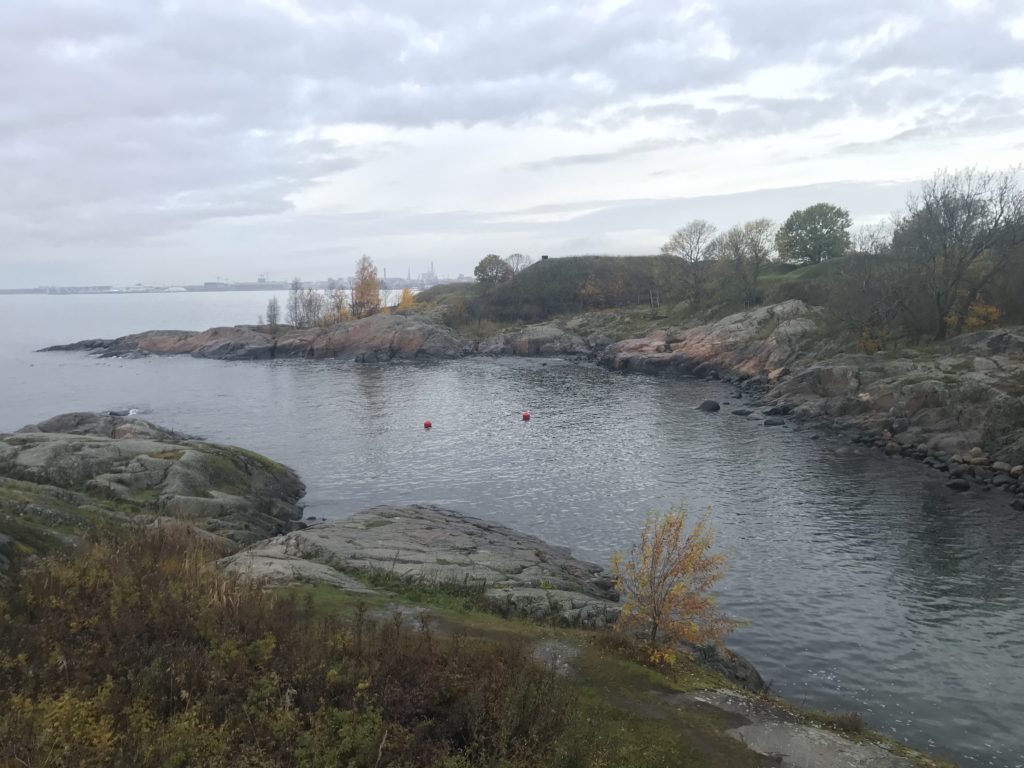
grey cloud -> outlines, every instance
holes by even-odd
[[[968,72],[990,73],[1019,66],[1024,56],[1024,41],[1014,38],[1002,23],[1020,11],[1020,4],[1009,2],[994,2],[971,13],[948,11],[944,13],[925,13],[917,17],[919,23],[902,39],[864,56],[859,63],[860,68],[874,70],[890,67],[906,67],[938,73],[947,72],[963,73]]]
[[[682,146],[687,142],[676,139],[648,139],[635,142],[615,150],[605,152],[583,153],[569,155],[557,156],[523,164],[524,168],[537,171],[573,165],[600,164],[630,156],[653,153],[664,149]]]
[[[636,229],[668,232],[689,220],[704,218],[723,228],[736,223],[742,218],[766,217],[781,221],[794,210],[817,202],[828,201],[848,208],[861,217],[869,217],[888,213],[901,207],[910,191],[918,187],[916,183],[894,182],[835,182],[773,189],[764,189],[721,195],[641,200],[625,200],[607,204],[563,223],[551,225],[556,229],[564,227],[571,230],[589,230],[593,232]]]
[[[826,120],[845,117],[853,111],[854,104],[850,99],[838,97],[816,98],[743,98],[723,99],[724,108],[710,115],[706,111],[697,122],[705,137],[730,138],[778,134],[798,131]]]
[[[669,232],[692,218],[707,218],[723,228],[744,219],[766,216],[779,221],[795,209],[826,200],[848,207],[858,219],[881,217],[901,207],[916,184],[905,182],[839,182],[835,183],[757,190],[727,195],[649,199],[582,199],[563,203],[493,211],[451,210],[426,214],[412,210],[382,209],[327,215],[299,214],[293,211],[271,217],[209,222],[200,229],[184,231],[177,238],[157,240],[149,249],[154,265],[140,263],[135,246],[84,241],[75,249],[76,259],[68,258],[68,249],[52,249],[44,255],[47,278],[32,277],[40,273],[39,261],[13,259],[4,264],[4,283],[30,285],[53,283],[128,283],[138,280],[179,281],[194,273],[199,280],[233,269],[244,277],[269,269],[273,277],[348,275],[358,255],[369,252],[390,274],[423,271],[428,261],[436,259],[441,273],[466,271],[487,252],[521,251],[533,254],[569,255],[588,252],[655,253]],[[556,219],[532,216],[560,212],[566,214]],[[452,253],[461,256],[453,265]],[[82,264],[85,255],[93,264]]]
[[[969,96],[941,108],[931,108],[920,116],[914,126],[879,140],[847,143],[837,148],[838,153],[856,154],[871,150],[895,151],[924,142],[940,140],[945,141],[1004,133],[1018,128],[1024,120],[1024,104],[1015,99],[978,94]]]
[[[376,210],[317,216],[302,216],[302,225],[323,239],[331,239],[340,231],[357,233],[362,237],[372,238],[404,233],[436,234],[519,233],[555,240],[595,235],[604,231],[648,230],[667,233],[691,219],[703,217],[724,228],[741,220],[760,217],[782,219],[794,210],[819,202],[828,201],[848,208],[858,217],[866,218],[890,213],[902,207],[908,194],[919,186],[917,182],[863,182],[841,181],[837,182],[755,190],[721,195],[642,199],[583,199],[559,205],[532,206],[520,209],[494,211],[454,210],[427,213],[403,210]],[[564,212],[563,218],[536,220],[532,216]]]
[[[374,3],[295,0],[298,14],[263,0],[151,0],[2,0],[0,12],[0,245],[9,253],[86,241],[113,244],[144,242],[212,223],[289,217],[294,196],[336,173],[375,161],[382,148],[341,146],[320,138],[324,128],[337,123],[382,124],[396,129],[486,123],[514,126],[541,121],[563,127],[614,128],[642,119],[670,126],[679,141],[703,142],[789,132],[853,114],[883,118],[912,108],[925,116],[901,141],[992,135],[1009,130],[1023,108],[1019,97],[993,101],[993,75],[1024,60],[1024,47],[1001,24],[1020,9],[1016,0],[993,0],[975,12],[961,12],[930,0],[819,0],[725,0],[686,8],[676,0],[635,0],[599,20],[580,2],[526,3],[509,0],[386,0]],[[714,106],[695,102],[695,92],[735,86],[768,65],[819,65],[821,97],[715,99]],[[549,158],[529,165],[539,173],[663,150],[671,144],[637,143],[612,151]],[[862,54],[850,53],[845,43],[874,33],[898,14],[914,22],[904,38],[880,42]],[[732,57],[708,56],[704,47],[719,34],[735,51]],[[474,221],[472,213],[442,220],[457,228]],[[908,73],[877,82],[881,71],[904,67]],[[943,105],[966,116],[946,120],[935,106]],[[405,224],[435,228],[436,220],[409,219]],[[871,152],[878,148],[865,144],[843,150]]]

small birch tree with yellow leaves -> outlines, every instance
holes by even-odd
[[[411,310],[415,308],[415,297],[410,288],[406,287],[402,289],[397,309],[402,310]]]
[[[710,522],[710,508],[686,534],[687,511],[684,505],[678,505],[665,514],[653,513],[648,515],[640,540],[626,556],[618,552],[612,557],[612,572],[616,589],[624,600],[617,627],[620,631],[634,633],[645,641],[659,658],[671,657],[671,648],[682,641],[696,645],[716,643],[739,625],[719,610],[711,589],[725,575],[727,563],[726,555],[712,553],[713,533]]]

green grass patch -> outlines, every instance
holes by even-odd
[[[485,581],[467,577],[457,578],[440,575],[433,577],[421,575],[404,575],[391,570],[381,568],[369,570],[361,570],[351,569],[344,572],[373,588],[385,590],[406,601],[412,603],[457,610],[482,610],[487,586]]]

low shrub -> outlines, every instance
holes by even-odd
[[[374,621],[363,611],[349,624],[316,615],[311,604],[220,572],[211,564],[215,551],[187,529],[174,528],[134,534],[81,549],[71,557],[51,559],[24,573],[0,603],[0,764],[68,766],[490,766],[511,768],[544,764],[553,753],[573,703],[564,682],[531,660],[527,649],[512,642],[435,636],[427,621],[412,629],[399,620]]]

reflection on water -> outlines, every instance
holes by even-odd
[[[555,361],[470,360],[424,365],[362,366],[332,362],[221,363],[188,359],[98,360],[78,355],[32,355],[9,345],[0,349],[0,431],[68,410],[140,407],[155,422],[259,450],[298,469],[309,487],[307,514],[336,518],[378,503],[433,502],[513,525],[599,561],[632,542],[647,511],[685,500],[693,510],[712,506],[718,543],[732,552],[732,566],[720,599],[731,612],[752,622],[730,643],[753,659],[778,692],[808,706],[857,710],[883,731],[968,764],[1012,766],[1024,763],[1024,654],[1019,638],[1024,630],[1024,520],[1000,494],[951,495],[938,476],[915,464],[849,446],[828,434],[818,441],[791,428],[771,429],[728,413],[706,414],[693,409],[703,398],[730,399],[731,391],[716,383],[623,376]],[[49,329],[33,346],[65,340],[72,324]],[[534,414],[529,424],[518,419],[522,409]]]

